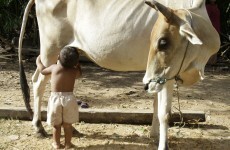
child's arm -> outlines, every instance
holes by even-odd
[[[41,61],[40,55],[39,55],[36,60],[36,63],[38,70],[42,73],[40,74],[47,75],[51,74],[52,70],[54,67],[54,65],[48,66],[50,67],[45,67]]]

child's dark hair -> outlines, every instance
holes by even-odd
[[[61,51],[59,56],[59,60],[62,66],[66,68],[72,68],[76,65],[78,64],[79,60],[79,54],[77,50],[78,50],[77,48],[73,47],[64,47]]]

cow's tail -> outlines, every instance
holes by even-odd
[[[30,105],[30,90],[27,81],[22,60],[22,44],[23,38],[25,31],[27,21],[30,10],[34,3],[34,0],[30,0],[27,5],[24,14],[21,29],[20,33],[19,42],[18,56],[19,60],[19,67],[20,83],[22,92],[25,105],[28,112],[31,118],[32,118],[33,114],[33,112]]]

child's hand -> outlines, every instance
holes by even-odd
[[[79,63],[73,67],[76,69],[80,69],[80,64]]]
[[[41,72],[46,68],[41,61],[41,56],[39,55],[36,60],[36,64],[39,71],[40,72]]]
[[[75,67],[75,68],[77,72],[76,78],[78,78],[82,76],[82,73],[81,68],[79,62]]]

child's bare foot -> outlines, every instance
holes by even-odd
[[[75,147],[75,145],[71,143],[70,144],[66,144],[65,147],[65,149],[70,149]]]
[[[58,149],[64,148],[64,146],[60,144],[59,145],[55,143],[52,143],[52,145],[53,149],[57,150]]]

